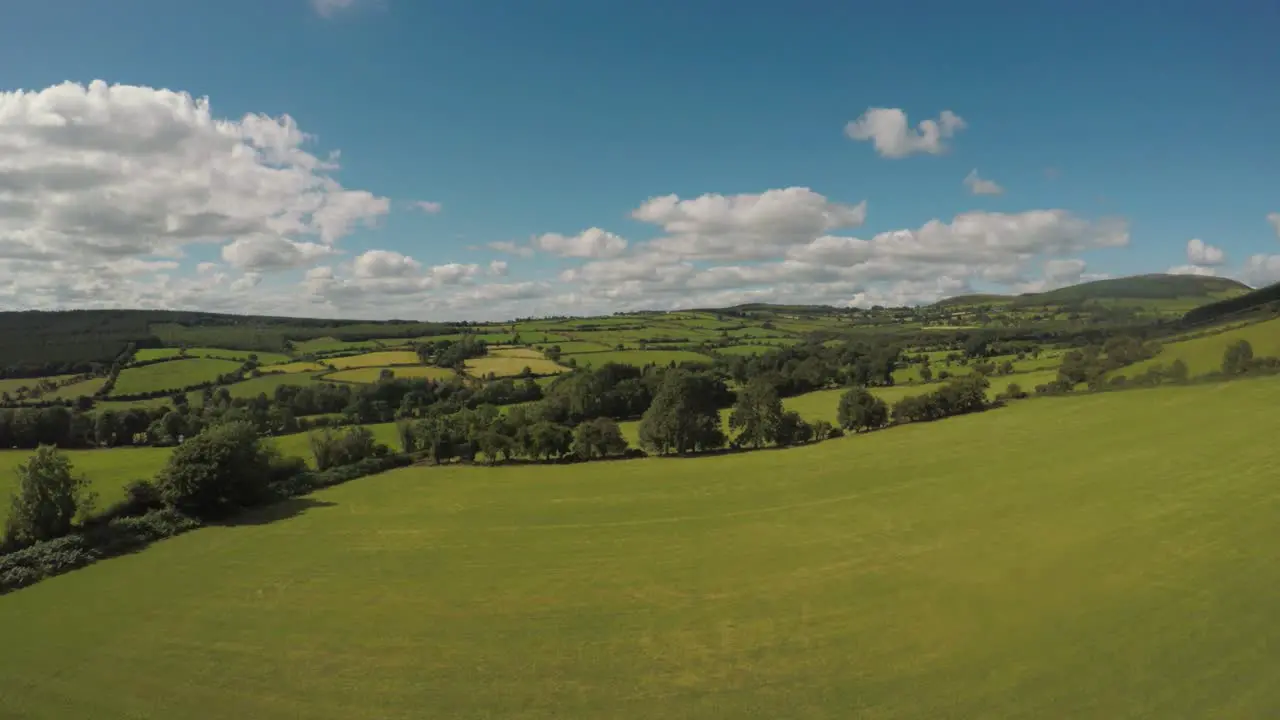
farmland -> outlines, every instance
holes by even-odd
[[[218,376],[236,371],[242,364],[236,361],[199,358],[166,361],[147,366],[126,368],[121,371],[113,390],[113,395],[125,395],[177,389],[215,380]]]
[[[400,365],[417,365],[421,363],[415,352],[403,350],[394,350],[365,353],[357,355],[329,358],[325,362],[338,370],[354,368]]]
[[[562,362],[567,362],[572,358],[580,368],[612,363],[625,364],[640,367],[651,365],[665,366],[671,363],[711,363],[711,358],[697,352],[678,350],[654,350],[650,351],[634,350],[625,350],[574,354],[562,356]]]
[[[1249,341],[1256,355],[1280,356],[1280,318],[1266,321],[1235,326],[1223,332],[1203,333],[1199,336],[1165,345],[1159,355],[1154,358],[1120,370],[1117,374],[1134,375],[1153,365],[1159,364],[1166,366],[1179,359],[1186,363],[1192,377],[1217,371],[1221,368],[1223,353],[1230,344],[1240,340]]]
[[[423,378],[434,380],[445,380],[458,376],[452,369],[418,365],[418,366],[374,367],[361,367],[329,373],[322,378],[326,381],[360,383],[368,383],[377,382],[383,370],[390,370],[396,379]]]
[[[467,360],[465,364],[468,374],[477,377],[486,377],[490,375],[497,377],[513,377],[521,374],[526,367],[533,373],[537,375],[557,374],[569,370],[550,360],[520,357],[487,356]]]
[[[118,448],[107,450],[71,450],[66,452],[75,473],[86,477],[91,481],[92,489],[99,494],[99,506],[103,507],[122,498],[125,485],[134,480],[152,479],[168,459],[169,448]],[[0,450],[0,498],[8,499],[16,486],[15,468],[31,456],[31,452],[24,450]],[[10,509],[7,501],[0,504],[0,521],[7,517]]]
[[[779,451],[686,460],[643,460],[597,465],[406,469],[360,480],[281,508],[266,508],[231,526],[207,528],[0,598],[0,712],[24,717],[416,717],[424,706],[447,716],[600,717],[1004,717],[1266,716],[1280,701],[1272,606],[1280,571],[1259,548],[1280,542],[1273,472],[1280,450],[1255,438],[1276,432],[1280,381],[1266,380],[1048,399],[972,416]]]

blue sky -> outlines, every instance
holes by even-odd
[[[482,317],[559,312],[582,313],[761,300],[867,304],[929,301],[968,290],[1025,291],[1101,276],[1170,270],[1222,274],[1258,284],[1280,279],[1280,175],[1280,141],[1271,127],[1280,115],[1280,9],[1261,3],[824,3],[555,1],[483,3],[392,0],[230,0],[214,3],[49,0],[6,8],[0,40],[0,143],[25,152],[0,153],[0,306],[163,306],[351,316]],[[305,139],[247,169],[204,123],[161,89],[208,99],[208,116],[236,124],[247,114],[292,118]],[[58,101],[32,95],[62,84],[97,81],[137,87],[131,94],[61,90]],[[961,118],[937,139],[893,134],[904,113],[908,134],[945,113]],[[52,134],[39,130],[50,113],[98,131]],[[219,135],[262,150],[262,136],[241,123]],[[69,189],[44,181],[53,165],[60,178],[80,167],[88,179]],[[977,195],[963,180],[974,171],[1003,192]]]

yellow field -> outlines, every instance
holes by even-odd
[[[531,348],[513,347],[504,347],[490,350],[488,355],[496,357],[538,359],[545,359],[544,355],[540,352]]]
[[[486,357],[466,360],[466,367],[468,374],[477,377],[485,377],[491,374],[497,377],[507,377],[520,375],[526,367],[533,373],[539,375],[547,375],[565,372],[569,369],[563,367],[550,360],[518,357]]]
[[[418,355],[411,351],[380,351],[356,355],[329,359],[325,362],[338,370],[366,367],[377,367],[399,365],[416,365],[421,364]]]
[[[280,373],[300,373],[317,372],[325,369],[325,367],[319,363],[303,361],[295,361],[295,362],[273,365],[268,368],[264,368],[264,375],[268,372],[273,374]]]
[[[364,367],[334,372],[323,376],[325,381],[356,383],[372,383],[377,382],[383,370],[391,370],[396,379],[412,379],[425,378],[435,380],[446,380],[457,376],[452,369],[419,365],[417,366],[402,366],[386,368],[382,367]]]

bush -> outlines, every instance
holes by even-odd
[[[333,431],[326,429],[313,432],[309,435],[310,446],[318,469],[323,470],[338,466],[351,464],[363,459],[387,454],[390,450],[376,442],[372,433],[367,427],[355,426],[345,430]]]
[[[213,427],[178,447],[158,477],[158,489],[166,504],[194,517],[206,518],[224,514],[235,508],[251,506],[265,500],[272,473],[272,455],[263,448],[256,431],[249,422],[235,422]]]
[[[92,497],[89,493],[87,479],[73,475],[71,462],[52,445],[41,445],[27,462],[20,464],[16,471],[19,481],[17,490],[11,500],[11,507],[5,534],[5,545],[24,545],[65,535],[70,531],[77,514],[91,505]]]
[[[839,402],[837,417],[841,427],[855,432],[880,428],[887,424],[889,419],[889,411],[885,402],[871,394],[866,388],[859,387],[851,389],[842,395]]]

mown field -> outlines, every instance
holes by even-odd
[[[452,369],[420,365],[418,366],[401,366],[385,368],[381,367],[363,367],[329,373],[322,378],[327,381],[362,383],[370,383],[377,382],[383,369],[391,371],[396,379],[412,379],[425,378],[435,380],[445,380],[458,376]]]
[[[216,379],[220,375],[233,372],[242,366],[242,362],[202,358],[194,358],[167,361],[140,367],[129,367],[121,370],[111,395],[123,395],[181,388]]]
[[[641,367],[652,364],[664,366],[672,362],[681,363],[687,362],[711,364],[711,359],[707,356],[696,352],[680,350],[626,350],[600,352],[582,353],[562,356],[561,362],[566,362],[571,358],[575,360],[578,367],[587,367],[609,363],[626,364]]]
[[[325,359],[326,363],[339,370],[364,367],[376,367],[398,365],[415,365],[420,364],[420,359],[415,352],[407,350],[392,350],[367,353],[356,355]]]
[[[1280,569],[1266,549],[1280,543],[1280,487],[1274,482],[1280,447],[1258,440],[1279,431],[1280,380],[1270,379],[1029,401],[991,412],[792,449],[706,458],[500,468],[409,468],[357,481],[53,579],[0,599],[0,715],[28,718],[486,718],[682,718],[1269,717],[1280,704],[1280,627],[1273,621]]]
[[[73,471],[88,478],[91,482],[93,491],[99,494],[99,507],[104,508],[109,504],[123,497],[123,487],[133,480],[152,479],[167,460],[171,450],[167,448],[126,448],[82,450],[68,450],[64,452],[73,465]],[[32,450],[0,450],[0,527],[8,516],[10,509],[10,499],[17,486],[16,467],[31,458]]]
[[[487,356],[465,360],[465,365],[467,373],[475,377],[486,377],[492,374],[495,378],[519,376],[527,367],[533,373],[539,375],[551,375],[569,371],[569,369],[545,358]]]

